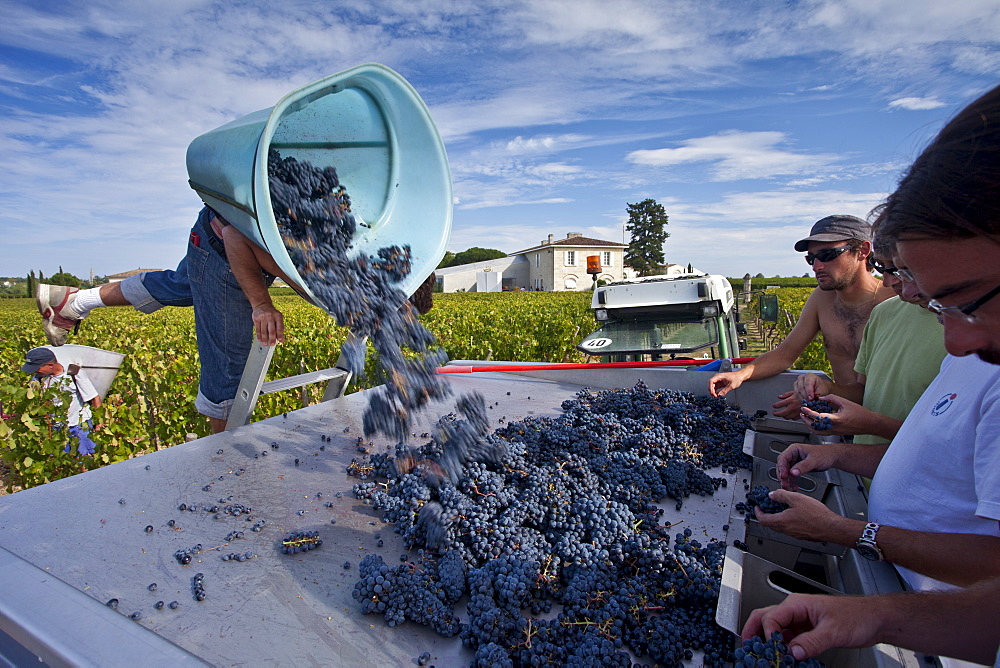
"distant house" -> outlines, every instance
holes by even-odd
[[[503,258],[436,270],[439,290],[443,292],[474,291],[480,292],[508,290],[559,291],[575,291],[591,289],[594,278],[587,271],[587,256],[598,256],[602,272],[596,278],[607,282],[636,277],[636,272],[623,264],[626,244],[584,237],[581,233],[570,233],[563,239],[555,240],[552,234],[538,245],[511,254]]]
[[[126,278],[145,272],[162,271],[161,269],[137,269],[116,274],[106,276],[107,281],[110,283],[120,282]]]

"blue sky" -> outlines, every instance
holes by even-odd
[[[652,198],[664,205],[670,218],[666,260],[728,275],[802,275],[809,268],[790,246],[819,218],[835,212],[863,216],[891,190],[902,170],[946,119],[974,97],[1000,82],[1000,4],[995,0],[840,0],[836,1],[498,0],[155,1],[0,2],[0,141],[5,167],[0,186],[0,276],[64,269],[84,278],[142,267],[174,267],[200,203],[187,184],[184,153],[193,138],[247,113],[271,106],[292,89],[363,62],[381,62],[402,74],[421,93],[446,143],[454,182],[455,206],[451,251],[480,245],[512,252],[570,232],[621,241],[627,203]]]

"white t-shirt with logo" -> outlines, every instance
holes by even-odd
[[[941,371],[916,403],[879,464],[871,485],[868,513],[871,522],[918,531],[980,534],[1000,537],[1000,366],[984,362],[974,355],[959,357],[948,355],[941,364]],[[897,566],[900,573],[914,590],[949,589],[953,586]]]

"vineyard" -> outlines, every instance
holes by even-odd
[[[146,316],[128,308],[97,309],[69,342],[122,352],[126,357],[104,405],[95,411],[97,454],[83,457],[63,451],[66,439],[53,427],[51,398],[28,386],[28,375],[19,371],[25,351],[45,343],[33,299],[0,300],[0,404],[4,419],[0,424],[0,457],[14,473],[13,477],[20,486],[29,487],[183,442],[188,434],[207,435],[208,422],[194,410],[199,372],[192,309],[165,309]],[[434,308],[421,319],[452,359],[483,359],[546,362],[585,362],[585,357],[574,345],[594,328],[589,293],[464,293],[435,295]],[[287,340],[276,348],[268,377],[279,378],[333,366],[348,333],[323,312],[294,296],[275,296],[275,304],[285,315]],[[317,402],[324,388],[317,384],[304,390],[294,390],[261,396],[254,414],[258,419],[303,407],[303,400]],[[777,290],[781,307],[797,315],[809,292],[806,287]],[[799,368],[827,368],[821,343],[815,341],[800,361]],[[367,376],[352,383],[350,392],[381,384],[374,374],[375,362],[370,353]]]
[[[758,331],[762,328],[768,328],[768,341],[780,342],[790,331],[813,289],[804,287],[766,289],[767,294],[774,294],[778,296],[779,317],[777,323],[757,323]],[[820,370],[832,376],[832,370],[826,355],[822,337],[818,337],[809,344],[791,368],[796,369]],[[758,302],[755,298],[746,308],[743,317],[746,322],[755,322],[759,319]]]

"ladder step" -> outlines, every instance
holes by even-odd
[[[347,371],[336,367],[322,370],[270,381],[263,383],[261,387],[260,394],[267,394],[330,380],[341,377],[347,374]]]

